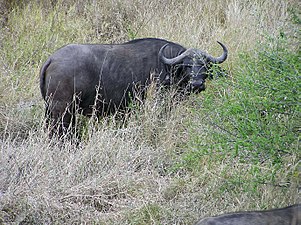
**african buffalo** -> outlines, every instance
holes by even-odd
[[[256,211],[242,212],[230,213],[214,217],[209,217],[201,220],[195,225],[301,225],[301,204],[297,204],[295,205],[289,206],[285,208],[275,209],[263,211]]]
[[[153,38],[147,38],[134,40],[121,44],[69,44],[59,49],[50,56],[41,68],[40,75],[40,87],[41,93],[46,103],[46,110],[47,124],[60,135],[74,125],[76,109],[85,116],[96,115],[103,116],[125,107],[137,88],[143,91],[151,81],[150,76],[154,74],[159,84],[166,86],[175,85],[180,88],[195,92],[199,92],[205,90],[205,80],[208,76],[207,72],[212,64],[218,64],[223,62],[227,59],[228,52],[227,48],[222,43],[218,42],[223,49],[223,54],[219,57],[214,57],[200,50],[191,48],[187,49],[180,45],[166,40]]]

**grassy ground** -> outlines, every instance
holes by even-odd
[[[231,211],[274,208],[300,202],[300,139],[300,7],[298,1],[242,1],[236,0],[190,1],[158,1],[135,0],[117,1],[86,1],[68,0],[64,1],[22,1],[0,1],[0,52],[0,223],[51,224],[192,224],[202,217]],[[214,79],[208,82],[206,91],[198,95],[193,95],[184,101],[177,101],[170,94],[151,91],[143,107],[134,107],[125,127],[113,118],[105,118],[96,123],[87,120],[85,127],[86,138],[78,147],[69,142],[61,144],[49,140],[43,129],[44,105],[39,91],[38,76],[40,66],[54,50],[68,43],[118,43],[138,37],[160,37],[180,43],[188,47],[197,47],[217,56],[221,50],[215,40],[225,43],[229,49],[229,59],[221,66],[230,72],[227,78]],[[156,98],[162,94],[165,98]]]

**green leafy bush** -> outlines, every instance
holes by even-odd
[[[192,136],[189,145],[194,155],[196,154],[200,156],[218,151],[225,155],[231,154],[240,157],[241,160],[249,160],[261,162],[268,161],[275,163],[280,162],[283,155],[293,153],[297,153],[298,143],[298,137],[300,130],[300,88],[301,84],[300,75],[300,52],[296,52],[289,49],[286,39],[281,37],[276,39],[267,40],[265,44],[261,44],[254,52],[250,53],[241,54],[239,64],[236,71],[233,71],[234,77],[230,80],[227,78],[223,78],[214,82],[215,88],[205,94],[203,101],[202,108],[199,112],[201,117],[206,111],[206,117],[201,121],[205,124],[197,124],[197,126],[206,126],[210,127],[211,132],[210,136],[203,142],[203,137],[196,132]]]

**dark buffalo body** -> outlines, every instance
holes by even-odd
[[[153,74],[157,79],[158,83],[166,86],[173,85],[196,92],[205,90],[205,80],[208,76],[207,71],[212,63],[221,63],[227,59],[227,49],[223,44],[219,43],[223,49],[223,54],[219,57],[215,58],[202,51],[195,49],[187,49],[180,45],[175,43],[160,39],[150,38],[134,40],[123,44],[103,44],[99,45],[87,44],[70,44],[59,49],[47,59],[41,69],[40,78],[40,87],[42,95],[46,102],[46,115],[48,119],[48,124],[55,130],[59,128],[57,131],[61,134],[67,129],[74,119],[75,109],[77,109],[83,114],[89,116],[93,112],[97,115],[105,115],[116,111],[125,107],[130,97],[134,95],[134,90],[143,90],[150,82],[150,75]]]
[[[297,204],[288,207],[263,211],[238,212],[234,213],[230,213],[214,217],[204,218],[195,225],[301,225],[301,205]]]

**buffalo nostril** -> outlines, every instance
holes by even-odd
[[[192,88],[193,87],[197,87],[195,88],[203,86],[205,83],[205,81],[203,80],[197,80],[199,81],[195,81],[191,83]]]
[[[193,92],[198,93],[201,91],[204,91],[205,89],[205,82],[193,82],[195,83],[191,83],[191,88]]]

